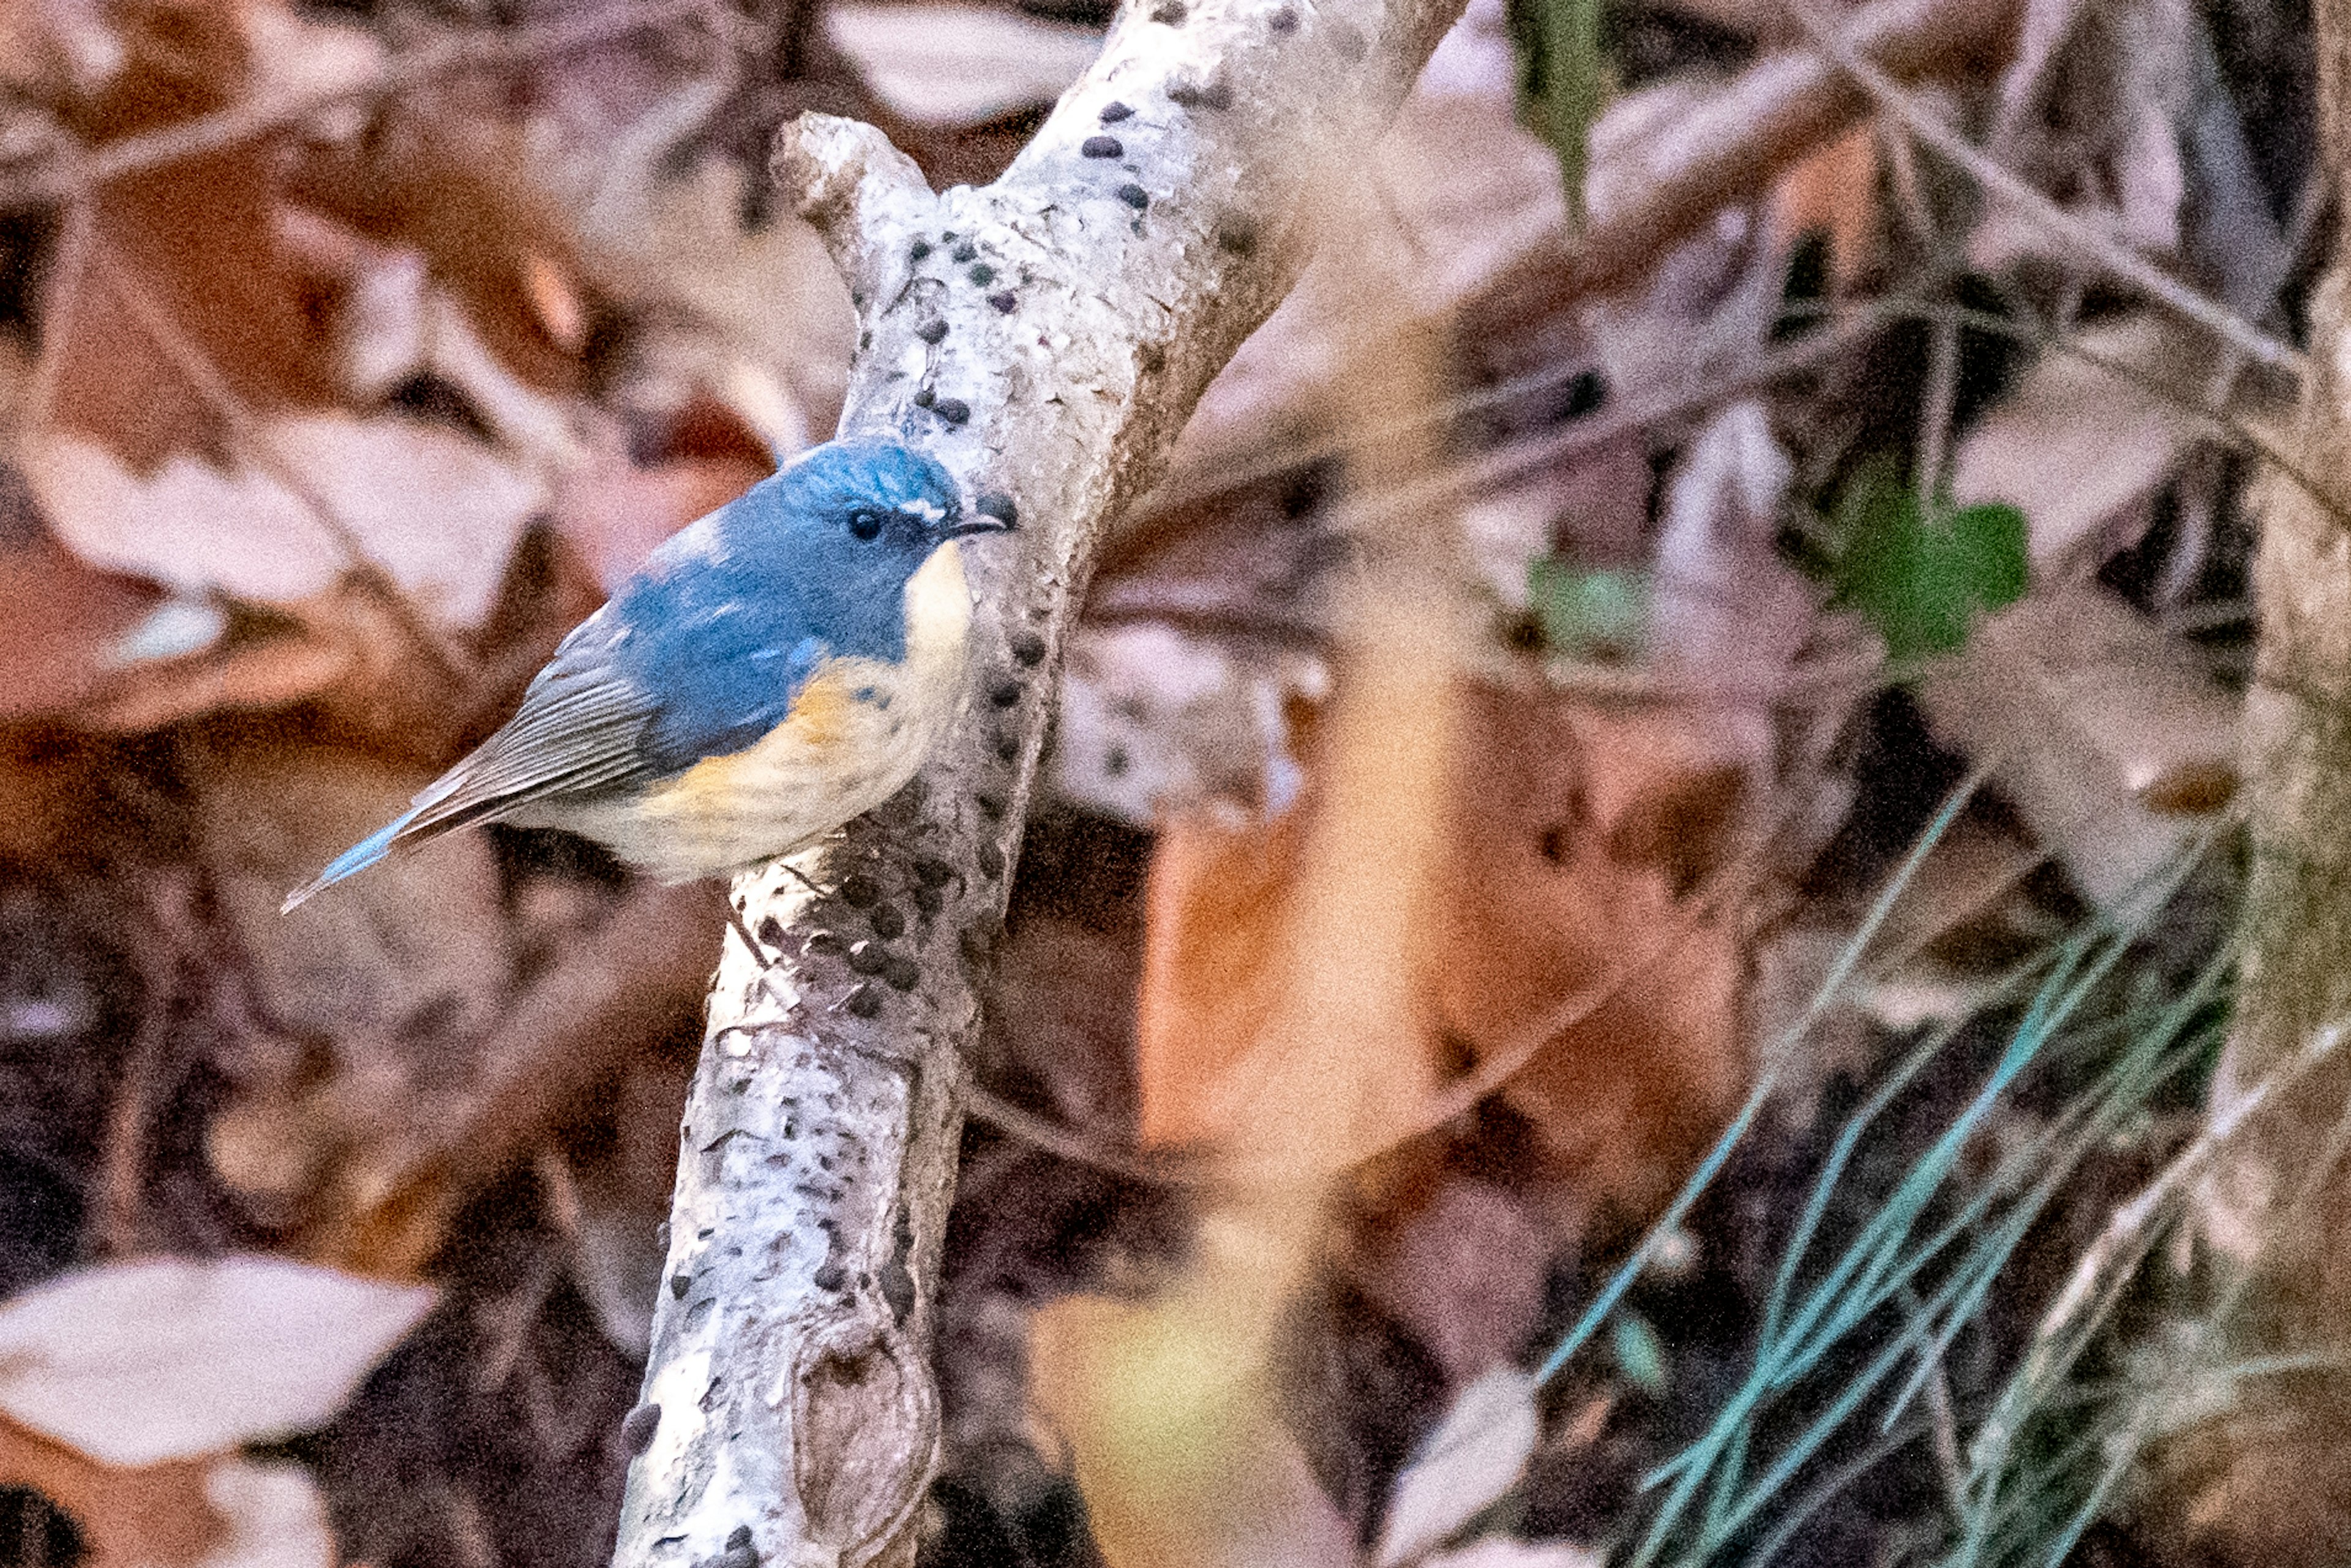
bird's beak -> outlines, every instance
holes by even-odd
[[[1000,533],[1012,530],[1014,523],[989,514],[973,512],[967,513],[946,525],[944,531],[947,538],[958,538],[974,535]]]

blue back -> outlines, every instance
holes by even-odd
[[[854,657],[896,662],[904,657],[904,591],[907,580],[946,536],[959,511],[955,483],[936,462],[893,443],[868,440],[828,443],[664,543],[594,622],[580,628],[578,651],[649,699],[653,714],[642,742],[645,761],[661,773],[683,769],[702,758],[742,750],[782,723],[800,688],[830,658]],[[860,538],[851,527],[861,512],[881,526],[873,538]]]

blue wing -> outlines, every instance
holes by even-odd
[[[571,798],[636,792],[672,779],[705,758],[746,749],[784,721],[795,697],[833,653],[901,657],[904,639],[894,595],[877,595],[809,559],[772,479],[666,541],[615,600],[573,631],[529,686],[513,720],[414,799],[411,810],[340,856],[283,905],[288,910],[320,889],[380,862],[394,846]]]

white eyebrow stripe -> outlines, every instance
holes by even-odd
[[[944,518],[946,514],[943,507],[928,500],[917,498],[902,504],[897,509],[903,514],[917,518],[925,523],[935,523]]]

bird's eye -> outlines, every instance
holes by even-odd
[[[881,518],[872,511],[861,509],[851,514],[848,522],[848,529],[855,538],[870,541],[878,537],[882,528]]]

